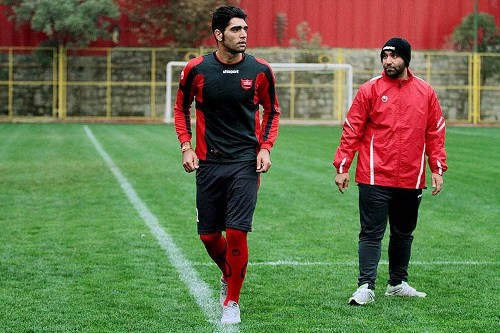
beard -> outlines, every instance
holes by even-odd
[[[225,45],[227,50],[228,51],[232,54],[235,55],[240,53],[244,53],[246,50],[246,46],[241,46],[237,45],[234,47],[230,47],[232,46]]]
[[[230,53],[234,55],[242,53],[245,53],[246,49],[246,44],[243,46],[237,44],[235,45],[231,45],[225,41],[227,40],[225,38],[223,35],[222,44],[223,44],[225,49]]]
[[[228,49],[229,52],[234,55],[241,53],[244,53],[246,49],[244,48],[242,49]]]
[[[384,66],[384,71],[387,76],[391,78],[396,79],[400,78],[403,76],[405,67],[403,66]]]

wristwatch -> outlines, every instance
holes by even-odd
[[[181,144],[181,152],[183,153],[191,149],[192,149],[191,143],[186,141]]]

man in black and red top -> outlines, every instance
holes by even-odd
[[[268,63],[245,53],[247,42],[246,14],[239,8],[231,6],[222,6],[213,13],[212,30],[217,43],[217,51],[191,60],[182,71],[174,110],[175,126],[183,156],[183,166],[186,172],[196,171],[196,200],[198,232],[207,252],[222,271],[221,286],[222,323],[233,324],[240,322],[239,298],[248,262],[247,232],[251,231],[253,214],[255,209],[260,174],[266,172],[271,166],[270,152],[277,137],[280,113],[275,87],[275,77]],[[196,149],[191,146],[192,135],[190,109],[194,99],[196,107]],[[259,104],[263,106],[262,121],[260,117]]]

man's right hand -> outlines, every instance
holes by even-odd
[[[194,150],[193,149],[189,149],[182,153],[183,157],[182,162],[185,171],[189,173],[194,171],[199,168],[199,164],[197,156]]]
[[[337,186],[340,192],[343,194],[345,189],[347,189],[349,184],[349,173],[340,173],[342,174],[337,174],[335,177],[335,183]]]

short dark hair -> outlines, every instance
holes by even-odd
[[[222,6],[217,8],[213,14],[212,21],[212,32],[218,29],[223,33],[228,25],[230,20],[235,17],[240,18],[244,20],[247,18],[247,14],[241,9],[237,7],[233,6]]]

